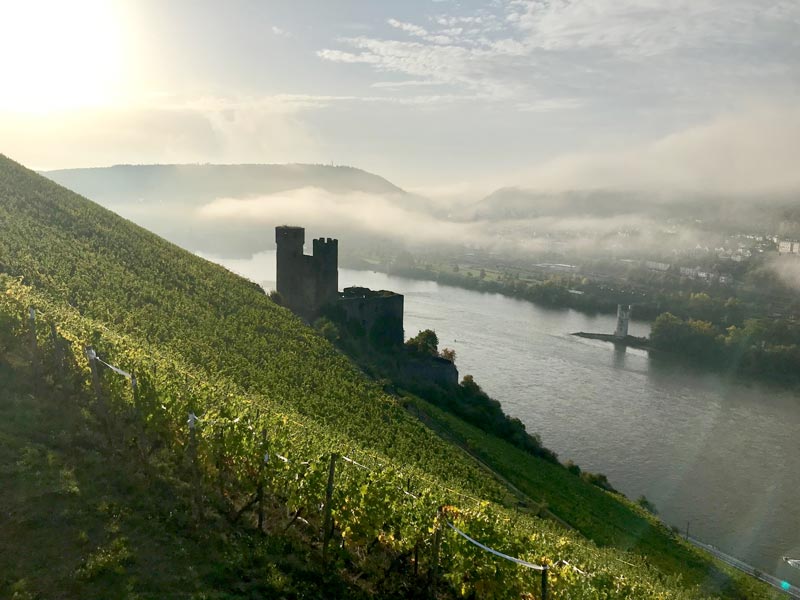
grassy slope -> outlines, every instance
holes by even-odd
[[[292,411],[310,428],[349,446],[388,456],[408,468],[458,488],[502,501],[508,494],[458,449],[444,442],[407,414],[399,404],[368,381],[343,357],[288,312],[270,302],[257,287],[170,244],[0,156],[0,270],[23,278],[48,308],[68,305],[80,314],[81,335],[104,351],[118,351],[118,359],[135,358],[121,350],[121,345],[137,345],[138,351],[192,371],[195,378],[191,389],[200,410],[220,410],[220,388],[246,395],[253,409]],[[536,527],[535,521],[526,522],[525,528]],[[458,495],[443,500],[457,503]]]
[[[528,454],[501,439],[494,437],[416,397],[406,397],[410,409],[437,430],[463,447],[505,478],[520,491],[533,500],[543,502],[554,515],[562,519],[601,546],[611,546],[648,557],[652,564],[665,573],[682,573],[686,581],[694,585],[700,585],[707,593],[752,598],[780,597],[779,591],[772,592],[751,578],[736,571],[721,563],[710,560],[707,554],[684,542],[664,525],[627,500],[589,484],[564,469]]]

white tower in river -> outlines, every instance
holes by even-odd
[[[617,310],[617,323],[614,335],[616,338],[623,339],[628,336],[628,327],[632,308],[631,305],[625,305],[619,304]]]

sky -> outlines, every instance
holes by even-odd
[[[795,0],[410,0],[395,2],[372,0],[0,0],[0,151],[33,168],[46,169],[131,163],[185,163],[298,162],[348,164],[379,174],[402,187],[435,196],[485,193],[506,185],[562,189],[611,186],[772,194],[800,189],[800,4]]]

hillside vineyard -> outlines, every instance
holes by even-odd
[[[42,323],[52,324],[69,345],[70,356],[87,390],[93,384],[83,348],[89,344],[105,362],[137,377],[138,390],[133,396],[126,380],[103,375],[111,404],[135,406],[146,430],[181,455],[192,448],[201,497],[208,494],[216,472],[215,454],[220,448],[216,424],[225,423],[231,495],[241,499],[255,489],[282,489],[276,496],[290,513],[305,514],[310,523],[325,522],[324,546],[336,528],[338,551],[325,560],[338,570],[354,562],[369,570],[365,557],[376,543],[396,557],[422,553],[435,576],[438,572],[452,594],[509,599],[540,591],[527,568],[483,551],[444,525],[450,521],[468,536],[511,557],[550,568],[549,598],[701,598],[707,594],[698,587],[683,584],[676,574],[658,572],[646,559],[613,549],[600,549],[574,532],[514,507],[509,490],[467,455],[432,432],[297,317],[271,301],[258,286],[185,251],[7,159],[0,156],[0,309],[22,333],[31,306]],[[333,491],[325,490],[327,468],[345,455],[356,468],[339,465],[340,479]],[[763,589],[740,581],[739,595],[756,598]],[[47,327],[37,330],[45,349]],[[209,507],[200,499],[199,519]]]

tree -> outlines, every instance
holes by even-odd
[[[658,515],[658,511],[653,503],[649,500],[642,494],[636,501],[638,505],[648,512],[654,515]]]
[[[417,336],[409,339],[405,344],[406,348],[413,353],[422,356],[438,356],[438,338],[436,334],[433,330],[427,329],[419,332]]]
[[[331,342],[336,342],[340,337],[340,333],[338,327],[328,317],[321,317],[315,321],[314,326],[315,328],[320,334]]]
[[[453,349],[447,348],[443,348],[439,354],[441,358],[448,360],[451,362],[455,362],[456,357],[456,353]]]

